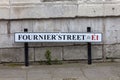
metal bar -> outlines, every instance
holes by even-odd
[[[92,64],[92,60],[91,51],[91,43],[89,42],[87,43],[88,49],[88,63],[89,65]],[[91,32],[91,27],[87,27],[87,32]]]
[[[28,42],[25,42],[24,44],[24,48],[25,60],[25,65],[26,67],[29,66],[29,58],[28,51],[29,53],[28,46]],[[28,32],[28,28],[27,30],[25,27],[24,32]]]

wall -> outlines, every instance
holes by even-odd
[[[17,32],[23,32],[24,28],[28,28],[29,32],[86,32],[86,29],[89,25],[92,29],[92,32],[101,32],[103,35],[103,42],[99,43],[92,43],[92,58],[96,60],[100,59],[101,60],[107,60],[107,58],[114,59],[120,59],[120,35],[119,37],[120,29],[120,6],[120,0],[70,0],[66,0],[62,1],[58,0],[1,0],[0,5],[0,35],[0,40],[1,38],[0,45],[0,61],[3,62],[23,62],[24,60],[24,44],[22,43],[15,43],[14,40],[14,33]],[[45,59],[44,55],[46,50],[49,49],[52,53],[52,59],[67,60],[74,60],[87,59],[87,47],[86,43],[30,43],[29,46],[29,53],[30,61],[36,61],[45,60]]]

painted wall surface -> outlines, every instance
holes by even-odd
[[[23,62],[24,60],[24,44],[22,43],[15,43],[14,40],[14,33],[17,32],[24,32],[24,28],[28,28],[29,33],[30,32],[87,32],[87,27],[91,27],[92,28],[92,32],[101,32],[103,35],[103,42],[99,43],[92,43],[92,58],[96,60],[100,59],[101,60],[107,60],[108,58],[113,59],[120,59],[120,7],[120,0],[63,0],[12,0],[1,0],[0,3],[0,61],[3,62]],[[52,59],[65,60],[74,60],[87,59],[87,44],[85,43],[30,43],[29,46],[29,53],[30,61],[38,61],[45,60],[45,56],[44,55],[46,50],[49,49],[52,53]]]

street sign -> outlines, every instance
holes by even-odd
[[[31,33],[27,32],[23,32],[25,33],[15,33],[14,38],[16,43],[17,42],[102,42],[102,34],[100,33],[75,33],[77,32],[73,33],[53,33],[55,32],[47,33],[35,33],[29,32]]]

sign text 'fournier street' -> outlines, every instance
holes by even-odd
[[[102,34],[100,33],[15,33],[15,37],[14,35],[15,39],[15,42],[101,42],[102,40]]]

